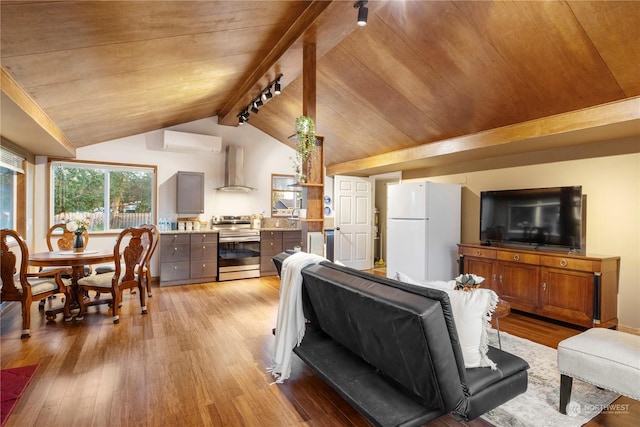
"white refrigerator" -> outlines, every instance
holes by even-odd
[[[457,276],[457,245],[460,241],[461,213],[461,189],[459,185],[435,183],[423,181],[388,185],[387,193],[387,277],[395,278],[397,272],[401,272],[418,281],[450,280]]]

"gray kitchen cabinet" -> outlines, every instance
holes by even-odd
[[[218,259],[218,234],[211,232],[198,232],[188,233],[183,232],[179,233],[162,233],[160,241],[160,286],[167,286],[217,281]]]
[[[276,275],[277,271],[272,260],[272,257],[288,249],[292,249],[297,245],[301,245],[301,230],[284,230],[280,231],[270,230],[261,231],[261,236],[260,253],[261,257],[260,268],[260,276],[267,276]]]
[[[176,191],[177,201],[177,213],[184,215],[196,215],[204,213],[204,173],[198,172],[177,171],[177,187]]]
[[[191,237],[190,268],[190,275],[192,279],[201,278],[209,278],[217,276],[217,261],[218,257],[217,242],[218,235],[214,233],[193,233]]]

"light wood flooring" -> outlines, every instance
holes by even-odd
[[[279,281],[276,277],[265,278],[153,289],[154,295],[148,301],[149,314],[141,315],[137,295],[125,295],[119,324],[113,325],[107,306],[92,307],[82,321],[64,322],[60,317],[54,322],[46,322],[36,303],[32,308],[32,338],[20,340],[21,319],[19,303],[5,303],[1,316],[1,368],[40,364],[39,369],[4,427],[51,426],[261,426],[367,426],[371,424],[295,357],[291,379],[281,385],[269,385],[272,379],[264,370],[269,366],[278,301]],[[500,321],[501,330],[554,347],[563,339],[580,331],[514,313]],[[640,424],[640,402],[622,398],[616,402],[630,405],[626,414],[601,414],[587,426],[632,427]],[[428,426],[491,426],[480,418],[463,424],[446,415],[431,422]]]

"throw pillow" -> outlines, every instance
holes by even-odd
[[[461,290],[454,290],[451,283],[455,286],[455,281],[443,282],[418,282],[399,272],[395,275],[397,280],[416,285],[430,287],[444,291],[448,294],[465,365],[466,368],[483,367],[490,367],[496,369],[495,363],[487,356],[488,348],[488,331],[491,327],[490,322],[492,314],[497,304],[498,296],[493,290],[481,288],[466,292]]]
[[[456,285],[455,280],[445,281],[433,281],[419,282],[415,280],[407,275],[401,272],[396,272],[396,280],[403,282],[420,286],[424,286],[434,288],[445,290],[454,290]]]

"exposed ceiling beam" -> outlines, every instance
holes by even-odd
[[[356,160],[327,166],[327,176],[348,175],[367,176],[397,171],[407,171],[468,161],[476,161],[493,157],[558,148],[603,141],[632,137],[640,141],[640,96],[629,99],[535,120],[478,133],[431,143]]]
[[[255,87],[263,78],[283,55],[305,32],[332,2],[330,1],[324,1],[314,0],[305,11],[286,32],[283,36],[267,55],[265,55],[259,66],[255,68],[251,74],[235,92],[218,114],[218,120],[219,124],[237,126],[238,124],[237,114],[244,106],[248,105],[257,94],[251,92]],[[266,83],[277,76],[271,75]]]
[[[60,129],[23,89],[4,68],[0,66],[0,86],[2,93],[1,101],[2,117],[2,123],[0,123],[0,134],[9,141],[20,141],[20,145],[32,153],[60,157],[75,157],[76,149]]]

